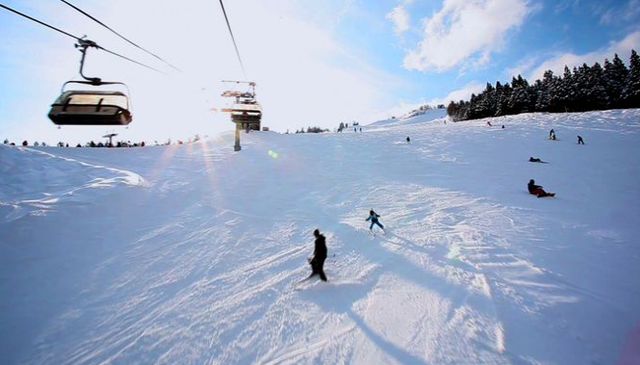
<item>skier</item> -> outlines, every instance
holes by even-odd
[[[365,220],[367,221],[371,221],[370,227],[370,231],[372,231],[374,224],[377,225],[386,233],[386,232],[383,225],[379,222],[378,218],[382,216],[376,214],[372,208],[369,213],[370,213],[369,217]]]
[[[409,136],[407,136],[406,139],[407,143],[410,143],[411,141]]]
[[[542,186],[536,185],[535,186],[535,182],[532,178],[528,184],[528,190],[530,194],[535,195],[539,198],[544,197],[554,197],[556,193],[548,193],[542,189]]]
[[[579,135],[578,134],[577,139],[578,144],[580,144],[584,145],[584,141],[582,137]]]
[[[313,233],[315,238],[315,243],[314,256],[308,261],[312,268],[312,272],[309,278],[313,277],[315,275],[319,275],[322,281],[327,281],[326,275],[323,270],[323,266],[327,256],[327,252],[326,241],[325,237],[320,233],[318,229],[315,229]]]
[[[556,140],[556,135],[554,129],[551,129],[549,133],[549,139],[552,140]]]

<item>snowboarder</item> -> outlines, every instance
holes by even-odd
[[[406,139],[407,143],[410,143],[411,141],[409,136],[407,136]]]
[[[582,137],[579,135],[578,134],[577,139],[578,144],[580,144],[584,145],[584,141]]]
[[[552,140],[556,140],[556,135],[554,129],[551,129],[549,133],[549,139]]]
[[[318,229],[315,229],[313,233],[315,238],[315,243],[314,256],[308,261],[312,268],[312,272],[309,278],[313,277],[315,275],[319,275],[322,281],[327,281],[326,275],[323,270],[323,266],[327,256],[327,252],[326,241],[325,237],[320,233]]]
[[[539,158],[530,157],[529,162],[544,163],[548,163],[543,161]]]
[[[528,184],[528,190],[530,194],[535,195],[539,198],[544,197],[554,197],[556,193],[549,193],[543,190],[542,187],[543,186],[535,185],[535,180],[531,179]]]
[[[376,214],[372,208],[369,213],[370,213],[369,217],[365,220],[367,221],[371,221],[370,227],[370,231],[372,231],[374,224],[379,226],[384,232],[386,232],[384,226],[379,222],[378,218],[382,216]]]

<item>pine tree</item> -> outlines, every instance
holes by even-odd
[[[498,116],[507,115],[511,114],[508,104],[511,97],[512,91],[511,87],[509,83],[505,83],[500,90],[499,94],[497,96],[497,106],[495,115]]]
[[[524,112],[528,112],[532,111],[531,106],[532,102],[531,101],[530,87],[525,78],[524,80],[520,74],[517,78],[513,78],[511,83],[513,90],[508,101],[509,114],[518,114]]]
[[[556,78],[551,70],[546,70],[543,76],[543,79],[540,83],[536,82],[536,86],[537,98],[535,106],[535,111],[542,112],[546,112],[550,110],[550,96],[551,92],[555,86]]]
[[[629,71],[626,79],[624,91],[622,93],[622,101],[625,107],[629,107],[634,108],[640,107],[640,58],[634,49],[632,51],[629,66]]]
[[[604,74],[604,79],[605,87],[610,98],[608,107],[615,108],[623,107],[622,98],[622,93],[625,87],[625,83],[628,75],[628,70],[623,62],[616,53],[612,63],[605,59]]]
[[[610,99],[605,86],[605,82],[604,71],[600,64],[597,62],[590,68],[586,67],[586,83],[583,100],[584,104],[582,110],[599,110],[606,109],[610,103]]]

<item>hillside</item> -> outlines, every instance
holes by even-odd
[[[630,364],[640,359],[640,243],[640,184],[640,109],[570,114],[526,114],[492,120],[493,128],[485,120],[445,124],[434,118],[377,124],[363,133],[339,133],[286,135],[267,132],[243,134],[243,151],[234,154],[231,134],[189,145],[124,149],[29,148],[0,146],[0,328],[0,364],[417,364],[504,363],[527,364]],[[306,261],[313,251],[312,231],[317,227],[326,235],[329,253],[325,268],[329,283],[312,280],[297,287],[295,283],[310,273]],[[371,236],[365,219],[371,207],[380,214],[388,232]],[[540,199],[527,193],[526,184],[532,178],[557,197]],[[556,129],[557,142],[546,139],[550,128]],[[550,163],[527,163],[531,155]],[[579,133],[587,145],[575,144]]]

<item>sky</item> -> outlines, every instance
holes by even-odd
[[[165,0],[111,1],[70,1],[132,41],[178,67],[178,71],[128,43],[60,1],[24,0],[0,0],[4,4],[79,37],[86,36],[105,48],[160,70],[152,71],[99,50],[89,50],[84,74],[127,83],[133,107],[133,121],[129,127],[56,127],[46,116],[64,81],[78,78],[79,53],[74,47],[73,39],[0,8],[0,139],[77,143],[100,139],[103,134],[117,132],[122,140],[166,141],[210,135],[234,128],[227,114],[219,112],[230,101],[219,96],[226,87],[220,80],[255,80],[257,96],[263,108],[263,125],[280,132],[315,126],[332,129],[344,122],[365,124],[403,114],[423,104],[436,105],[469,98],[472,92],[480,92],[488,82],[506,82],[519,74],[533,81],[549,68],[559,74],[564,67],[604,61],[617,53],[627,64],[631,49],[640,50],[640,0],[429,0],[366,0],[237,0],[224,3],[245,69],[240,68],[218,0],[193,0],[185,3]]]

